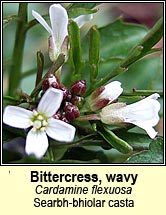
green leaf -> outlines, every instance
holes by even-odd
[[[128,69],[128,67],[148,54],[156,43],[161,39],[163,32],[163,19],[161,18],[146,35],[141,41],[132,48],[127,56],[114,70],[101,80],[97,85],[97,87],[102,85],[106,83],[111,79],[116,76],[125,71],[126,70],[119,72],[119,68],[124,68]]]
[[[144,26],[136,24],[131,24],[123,22],[122,19],[118,19],[108,25],[101,28],[99,28],[100,38],[100,59],[103,60],[109,59],[113,57],[115,58],[123,59],[128,55],[129,51],[141,41],[147,33],[148,29]],[[88,49],[86,41],[86,37],[83,46],[83,50]]]
[[[78,148],[72,148],[68,149],[68,151],[66,152],[61,160],[74,160],[87,161],[96,160],[96,159],[100,161],[102,163],[107,163],[107,159],[102,150],[98,151],[90,150],[80,147],[76,147]]]
[[[16,161],[22,158],[23,157],[19,154],[21,153],[13,152],[12,152],[8,150],[4,149],[2,153],[2,163],[4,164]]]
[[[77,17],[81,15],[86,15],[94,13],[98,12],[96,11],[98,10],[93,10],[85,8],[73,8],[68,11],[69,18],[73,18]]]
[[[40,163],[38,164],[43,163],[52,163],[52,161],[46,158],[37,159],[35,156],[31,155],[29,156],[25,156],[24,158],[14,161],[10,162],[12,163],[16,163],[31,164],[37,164]]]
[[[20,102],[13,97],[9,96],[4,96],[3,99],[3,104],[4,106],[11,105],[18,105],[19,103]]]
[[[144,26],[140,25],[133,24],[129,24],[124,22],[120,19],[119,19],[114,22],[100,29],[99,30],[101,36],[100,47],[100,60],[102,60],[99,67],[99,77],[104,77],[113,71],[127,56],[130,50],[142,40],[148,31]],[[123,69],[121,69],[120,73],[122,72],[123,74]]]
[[[24,151],[25,145],[25,138],[19,137],[15,137],[17,138],[14,138],[8,141],[5,141],[3,144],[3,149],[6,150],[7,150],[14,153],[19,153],[20,155],[24,155],[25,153],[25,149]]]
[[[76,8],[89,8],[89,9],[93,8],[98,5],[102,3],[73,3],[70,7],[70,9],[73,8],[71,9]]]
[[[132,152],[133,148],[125,141],[120,138],[114,133],[110,130],[104,126],[99,126],[97,132],[98,130],[98,132],[104,139],[105,140],[112,146],[117,150],[122,153],[126,154]]]
[[[164,156],[163,152],[164,148],[163,143],[163,138],[161,137],[157,137],[156,139],[152,141],[150,145],[149,150],[141,152],[137,154],[133,155],[129,158],[128,159],[126,162],[127,163],[163,163]]]
[[[149,56],[146,58],[144,58],[132,65],[127,72],[118,76],[118,80],[122,82],[123,84],[123,89],[131,89],[135,88],[139,90],[140,89],[146,89],[150,90],[154,89],[158,90],[163,88],[163,60],[161,56]]]
[[[70,164],[74,164],[72,163],[77,164],[81,163],[80,164],[86,163],[84,164],[88,163],[86,164],[97,163],[101,163],[100,160],[96,159],[91,160],[87,161],[77,160],[67,159],[69,160],[61,160],[53,163],[59,163],[68,164],[66,163]]]
[[[149,148],[149,145],[151,141],[151,139],[148,135],[140,133],[130,132],[123,129],[115,131],[114,131],[116,135],[125,141],[132,146],[135,150],[140,149]]]
[[[124,68],[119,67],[117,72],[117,68],[115,75],[113,74],[112,73],[114,69],[118,67],[123,60],[128,56],[129,51],[141,41],[147,33],[148,29],[142,25],[130,24],[124,22],[120,19],[118,19],[108,25],[98,29],[100,34],[100,55],[98,73],[98,78],[104,78],[111,74],[113,75],[113,77],[117,75],[118,74],[123,73],[127,70]],[[88,64],[88,58],[87,54],[89,49],[87,41],[87,36],[86,36],[83,41],[82,48],[83,58],[87,63]],[[82,73],[86,76],[82,78],[84,78],[87,80],[87,84],[89,78],[87,72],[88,67],[85,67],[83,72]],[[104,84],[110,80],[110,76],[108,81],[107,79],[105,83],[96,82],[93,87],[95,89],[97,84],[97,88]],[[92,92],[88,92],[88,94],[86,95],[88,95]]]
[[[6,129],[5,128],[3,125],[3,134],[2,135],[3,141],[7,141],[12,139],[16,137],[16,135]]]
[[[67,148],[63,147],[65,148],[57,148],[53,149],[54,159],[56,160],[60,160],[64,155],[67,150]]]
[[[106,162],[106,158],[104,154],[100,152],[96,152],[91,150],[87,150],[82,148],[71,148],[68,152],[67,151],[61,160],[49,160],[48,158],[44,157],[40,159],[38,159],[34,156],[33,155],[29,156],[25,156],[25,157],[19,160],[12,160],[9,162],[16,163],[27,163],[25,164],[32,163],[34,164],[39,163],[99,163],[103,162],[104,163]]]
[[[13,137],[17,137],[20,136],[25,137],[26,133],[26,130],[22,129],[15,128],[7,125],[5,124],[3,124],[3,141],[9,140],[13,138]]]

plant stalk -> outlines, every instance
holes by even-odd
[[[21,70],[23,57],[24,47],[26,37],[26,33],[27,15],[27,11],[28,3],[21,3],[19,4],[18,17],[19,21],[17,23],[16,35],[13,53],[12,61],[12,65],[10,69],[9,75],[9,79],[8,94],[13,96],[19,86],[21,77]]]

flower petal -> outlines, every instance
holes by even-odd
[[[50,34],[51,35],[52,35],[52,31],[50,27],[40,14],[33,10],[32,11],[32,15],[36,18],[34,19],[38,19],[37,20]]]
[[[46,133],[52,138],[58,141],[70,142],[73,141],[75,134],[75,130],[76,130],[74,126],[71,125],[60,120],[56,120],[56,119],[51,118],[48,120],[48,124],[49,124],[46,129]]]
[[[141,121],[131,122],[130,120],[130,123],[132,123],[137,126],[145,130],[150,137],[150,138],[154,139],[156,136],[158,132],[156,132],[154,128],[152,126],[149,121]]]
[[[160,103],[157,101],[156,100],[160,97],[159,94],[155,93],[139,101],[129,105],[127,106],[131,108],[130,109],[136,110],[147,109],[147,107],[152,107],[153,105],[153,110],[154,108],[155,112],[158,112],[160,109]]]
[[[110,83],[105,86],[105,90],[101,93],[100,97],[103,98],[109,98],[110,102],[108,103],[110,103],[119,97],[119,95],[123,92],[123,88],[121,88],[121,82],[117,81],[114,81]]]
[[[54,4],[50,6],[49,10],[50,18],[52,29],[55,44],[60,48],[58,49],[60,49],[63,42],[65,38],[68,34],[67,28],[68,24],[68,15],[66,9],[64,8],[59,4]]]
[[[48,117],[54,116],[52,115],[55,114],[59,108],[61,104],[63,97],[63,92],[60,90],[50,87],[45,93],[41,99],[40,101],[37,109],[39,113],[43,113],[44,114]]]
[[[155,126],[159,121],[159,117],[158,113],[160,109],[160,104],[159,102],[155,100],[147,97],[147,98],[144,99],[140,101],[130,105],[128,105],[125,107],[123,109],[122,113],[124,117],[128,120],[133,121],[143,121],[150,122],[148,123],[152,126]]]
[[[47,136],[45,132],[35,132],[31,129],[28,134],[27,136],[26,143],[25,151],[28,155],[32,155],[32,154],[36,156],[38,158],[39,158],[43,157],[46,151],[47,151],[48,145],[48,140]]]
[[[30,127],[30,118],[32,117],[33,113],[33,112],[23,108],[16,106],[10,106],[10,105],[6,107],[4,111],[3,117],[3,121],[4,123],[13,127],[20,128],[25,128],[23,129]]]
[[[156,100],[159,96],[160,95],[156,93],[149,96],[142,100],[133,104],[127,106],[123,108],[122,112],[121,112],[123,117],[125,118],[125,122],[131,123],[145,130],[151,138],[155,138],[155,137],[157,134],[153,127],[158,123],[160,118],[159,117],[158,113],[160,109],[160,103],[157,101]]]
[[[80,28],[86,23],[92,19],[93,17],[93,15],[91,14],[89,15],[81,15],[74,19],[73,19],[77,24],[79,27]]]

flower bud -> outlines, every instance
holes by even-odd
[[[78,81],[77,81],[73,83],[72,82],[71,90],[73,94],[81,96],[85,93],[86,89],[86,81],[84,80],[80,80]]]
[[[64,122],[69,123],[69,120],[63,115],[62,115],[60,120]]]
[[[65,117],[70,121],[75,119],[76,118],[80,116],[80,111],[79,113],[78,107],[69,102],[66,102],[65,105],[64,109],[65,113]]]
[[[57,120],[61,119],[62,115],[60,111],[57,111],[59,112],[55,112],[57,113],[53,115],[54,120],[55,119],[59,119]]]
[[[63,92],[63,100],[70,101],[72,97],[71,91],[66,87],[64,85],[60,85],[60,88]]]
[[[58,78],[52,74],[48,77],[49,85],[52,86],[54,88],[59,89],[59,87],[60,83]]]
[[[48,79],[45,79],[42,83],[42,89],[45,91],[50,87]]]
[[[113,81],[105,86],[102,86],[93,92],[90,96],[88,100],[89,105],[91,110],[94,111],[98,110],[115,101],[122,92],[124,90],[121,87],[121,83],[117,81]]]
[[[45,91],[50,87],[52,87],[58,89],[59,89],[59,87],[60,83],[58,78],[52,74],[50,76],[43,81],[42,85],[42,89]]]
[[[72,104],[78,106],[76,107],[81,108],[84,102],[84,98],[79,96],[73,96],[71,100],[71,102]]]
[[[94,100],[98,98],[105,89],[105,88],[106,87],[102,86],[100,87],[94,91],[91,95],[91,99],[95,99]]]

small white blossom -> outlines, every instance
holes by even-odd
[[[103,108],[100,114],[101,120],[103,123],[113,125],[119,125],[123,123],[131,123],[145,130],[149,136],[153,139],[157,134],[153,127],[158,124],[159,120],[159,116],[158,113],[160,109],[160,103],[156,100],[159,98],[159,94],[155,93],[138,102],[128,105],[124,103],[117,103],[111,104]]]
[[[33,10],[32,9],[32,14],[43,27],[47,30],[50,35],[49,42],[49,49],[50,59],[53,61],[55,61],[60,53],[64,53],[66,57],[67,56],[68,48],[68,24],[69,20],[68,15],[66,9],[59,4],[52,4],[49,9],[49,13],[51,25],[51,27],[50,27],[40,14]],[[92,19],[93,15],[82,15],[78,17],[74,19],[73,19],[76,23],[77,21],[78,26],[81,27],[87,22],[91,19]]]
[[[50,87],[45,93],[41,99],[38,105],[37,110],[31,111],[20,107],[14,106],[7,106],[4,111],[3,118],[3,122],[8,125],[13,127],[25,129],[32,126],[31,130],[28,132],[26,140],[25,152],[29,155],[30,154],[34,154],[37,158],[41,158],[47,150],[48,146],[48,140],[47,135],[54,139],[58,141],[70,142],[74,139],[75,133],[75,127],[64,122],[60,120],[55,119],[52,117],[58,110],[61,104],[63,97],[63,91]]]
[[[99,88],[92,93],[88,100],[89,105],[91,110],[95,111],[101,109],[107,105],[111,103],[117,99],[122,92],[124,90],[121,87],[121,83],[118,81],[114,81],[106,85]]]

